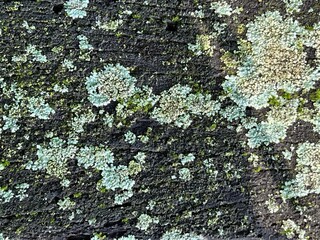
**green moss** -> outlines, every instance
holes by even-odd
[[[316,102],[320,101],[320,89],[317,89],[317,90],[311,93],[310,95],[310,99],[312,102]]]
[[[81,192],[76,192],[78,193],[74,193],[73,196],[75,198],[79,198],[83,195],[82,194]]]
[[[181,21],[181,20],[179,16],[175,16],[172,18],[172,22],[177,22]]]
[[[269,98],[268,102],[271,106],[278,107],[281,105],[281,104],[278,98],[274,96],[273,96]]]
[[[141,19],[142,16],[140,15],[142,14],[136,13],[132,15],[132,18],[137,19]]]

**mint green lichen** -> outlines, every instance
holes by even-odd
[[[284,188],[281,192],[283,199],[289,199],[299,197],[303,197],[313,193],[318,194],[320,193],[320,143],[312,143],[306,142],[301,144],[300,144],[296,151],[297,155],[296,175],[295,178],[289,181],[285,182]]]
[[[9,117],[5,116],[3,116],[3,120],[5,123],[2,128],[4,130],[9,130],[13,133],[17,131],[19,129],[19,125],[16,123],[18,123],[18,119],[15,118],[10,116]]]
[[[192,175],[189,169],[187,168],[183,168],[179,170],[179,178],[185,181],[190,181],[192,179]]]
[[[129,131],[126,133],[125,132],[124,138],[125,136],[125,141],[130,144],[132,144],[136,142],[136,136],[133,132]]]
[[[21,201],[28,197],[28,194],[26,193],[30,186],[28,183],[23,183],[21,184],[20,184],[15,187],[18,191],[18,193],[16,195],[17,199],[18,197],[20,201]]]
[[[157,224],[159,223],[159,219],[157,217],[153,217],[153,218],[147,214],[141,214],[138,219],[138,223],[137,223],[136,227],[141,230],[146,231],[152,226],[150,225]]]
[[[129,178],[129,172],[128,167],[123,165],[118,165],[120,166],[115,166],[105,167],[102,172],[101,174],[103,178],[101,184],[107,189],[113,190],[113,191],[117,189],[127,190],[131,190],[135,183],[135,181]]]
[[[151,112],[151,117],[155,118],[158,121],[163,124],[168,124],[172,123],[179,127],[186,128],[190,126],[192,122],[191,115],[195,115],[199,117],[206,116],[210,117],[216,114],[220,108],[220,104],[216,101],[212,100],[210,94],[206,94],[204,95],[200,93],[195,94],[191,93],[192,89],[188,86],[182,86],[178,84],[166,91],[162,92],[159,102],[159,107],[156,107],[152,113]]]
[[[104,124],[110,128],[112,127],[114,122],[114,118],[113,115],[109,114],[110,113],[105,113],[103,118]]]
[[[62,63],[62,67],[66,68],[67,69],[72,72],[73,70],[74,72],[77,68],[74,64],[74,62],[73,61],[68,59],[64,59]]]
[[[88,98],[91,103],[97,107],[106,105],[113,101],[119,100],[124,98],[128,98],[134,94],[136,89],[134,85],[136,83],[136,79],[130,75],[129,71],[124,67],[119,64],[114,65],[110,64],[105,66],[103,70],[98,72],[94,71],[90,76],[86,78],[86,87],[89,94]]]
[[[103,187],[107,190],[111,190],[114,191],[118,189],[123,190],[123,194],[117,195],[116,194],[115,201],[116,204],[120,204],[129,198],[133,195],[132,191],[135,181],[129,178],[130,173],[128,167],[123,165],[115,166],[113,165],[114,159],[113,153],[109,149],[100,147],[87,146],[80,149],[76,157],[79,166],[83,166],[87,169],[89,168],[93,168],[101,171],[102,178],[97,187],[99,188]]]
[[[85,112],[81,114],[80,114],[76,112],[74,117],[72,119],[71,124],[72,132],[71,136],[76,137],[78,133],[84,132],[84,128],[85,124],[92,122],[94,122],[96,119],[96,115],[90,110],[89,110]]]
[[[63,199],[60,199],[57,203],[59,207],[59,209],[64,211],[65,210],[69,210],[75,207],[76,203],[73,201],[71,201],[70,197],[67,197]]]
[[[305,0],[284,0],[282,1],[286,4],[286,8],[287,12],[291,14],[295,12],[300,12],[300,9],[303,4],[303,1]]]
[[[283,19],[279,12],[268,12],[256,18],[256,20],[248,24],[247,39],[246,43],[247,49],[242,49],[243,58],[236,75],[226,76],[227,81],[223,83],[224,90],[229,93],[230,98],[240,106],[249,106],[260,109],[268,106],[269,99],[273,96],[277,96],[277,91],[283,90],[291,94],[303,89],[308,90],[312,88],[314,84],[319,78],[319,68],[313,68],[307,65],[306,58],[306,54],[301,47],[306,31],[299,23],[291,18]]]
[[[187,163],[192,162],[195,160],[195,156],[191,153],[190,153],[186,155],[180,154],[179,153],[179,158],[183,166],[184,165]]]
[[[0,240],[9,240],[9,238],[8,237],[4,237],[3,233],[0,233]]]
[[[54,91],[56,92],[63,93],[67,93],[69,91],[67,87],[62,85],[55,84],[53,88]]]
[[[27,105],[29,112],[30,112],[32,117],[36,117],[40,119],[49,119],[49,116],[55,113],[55,110],[49,106],[49,104],[45,102],[44,98],[42,97],[31,97],[30,99],[29,97],[28,105]]]
[[[65,2],[64,6],[66,10],[67,15],[72,18],[74,19],[79,18],[83,18],[87,16],[87,12],[84,10],[88,7],[89,3],[89,0],[67,0],[69,1]]]
[[[82,35],[78,35],[77,38],[79,41],[79,46],[80,50],[84,51],[88,51],[93,50],[93,47],[90,43],[89,45],[88,38],[86,36]]]
[[[32,61],[43,63],[47,62],[47,58],[46,56],[42,54],[40,50],[37,50],[35,45],[31,45],[31,44],[27,46],[26,51],[27,57],[28,55],[32,56]]]
[[[197,235],[193,233],[188,233],[182,234],[180,230],[173,230],[166,232],[161,238],[161,240],[205,240],[206,238],[200,235]]]
[[[14,195],[12,190],[8,189],[6,188],[8,187],[4,187],[0,188],[0,203],[7,203],[11,201],[12,198],[13,200]]]
[[[28,162],[25,167],[27,169],[35,171],[40,170],[45,170],[50,176],[54,176],[63,180],[68,173],[68,169],[67,166],[68,160],[74,157],[78,148],[73,145],[69,145],[66,141],[61,139],[57,137],[52,138],[47,146],[43,145],[37,145],[37,160],[33,162],[33,161]]]
[[[106,166],[111,165],[112,165],[114,161],[114,157],[112,152],[108,149],[104,149],[104,148],[90,146],[90,147],[86,146],[83,148],[81,148],[77,154],[78,165],[83,167],[87,170],[90,166],[99,170],[103,170]]]
[[[26,29],[28,33],[33,33],[36,28],[33,24],[31,27],[25,19],[22,24],[22,26]]]

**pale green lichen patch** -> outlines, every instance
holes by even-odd
[[[101,71],[94,71],[90,76],[86,78],[86,87],[89,94],[89,100],[93,105],[98,106],[103,106],[108,104],[112,101],[114,101],[132,96],[135,92],[135,87],[136,79],[130,75],[129,71],[124,67],[119,64],[113,65],[109,64]]]
[[[230,4],[229,4],[225,1],[219,1],[211,3],[211,9],[213,9],[218,16],[221,17],[226,16],[230,16],[234,13],[238,13],[239,11],[239,9],[237,9],[233,10]]]
[[[93,48],[93,47],[90,43],[89,45],[88,38],[86,36],[82,35],[78,35],[77,38],[79,41],[79,46],[80,50],[92,50]]]
[[[87,16],[86,8],[87,8],[89,4],[89,0],[68,0],[64,5],[68,16],[74,19],[79,18],[83,18]]]
[[[282,227],[281,225],[282,231],[281,233],[287,237],[289,239],[297,239],[302,240],[309,239],[306,235],[306,231],[304,230],[292,220],[291,219],[287,219],[287,220],[282,221]]]
[[[283,0],[286,5],[286,8],[287,12],[291,14],[291,13],[300,12],[300,9],[303,4],[304,0]]]
[[[231,98],[240,106],[250,106],[259,109],[267,107],[270,97],[277,96],[277,91],[283,90],[289,93],[293,93],[303,89],[307,90],[311,89],[315,82],[319,77],[319,69],[310,67],[306,61],[306,54],[301,47],[304,38],[305,30],[299,23],[291,18],[283,19],[279,12],[268,12],[258,17],[255,21],[247,25],[247,49],[244,49],[244,54],[241,65],[238,68],[237,75],[227,76],[227,80],[223,85],[224,89],[228,92]]]
[[[179,158],[182,164],[183,165],[188,164],[186,163],[193,162],[195,160],[195,156],[191,153],[190,153],[186,155],[180,154],[179,153]]]
[[[208,54],[206,55],[212,56],[213,54],[214,47],[212,44],[213,36],[209,35],[197,35],[196,38],[196,43],[194,44],[189,43],[188,46],[188,50],[192,51],[196,56],[199,56],[203,54]]]
[[[190,181],[192,179],[192,175],[189,169],[187,168],[181,168],[179,171],[179,178],[185,181]]]
[[[136,227],[141,230],[146,231],[151,227],[151,225],[157,224],[159,223],[159,219],[155,217],[152,217],[147,214],[141,214],[138,219],[138,223],[137,223]]]
[[[40,119],[49,119],[49,116],[55,113],[54,109],[50,107],[48,103],[46,103],[43,97],[31,97],[29,99],[27,107],[32,117],[36,117]]]
[[[71,197],[67,197],[63,199],[60,199],[57,203],[59,207],[59,209],[64,211],[65,210],[69,210],[75,207],[76,203],[69,198]]]
[[[286,132],[289,127],[297,120],[297,110],[299,103],[298,101],[293,101],[281,107],[272,108],[267,114],[267,120],[256,124],[255,126],[252,126],[246,135],[248,138],[248,145],[253,148],[257,147],[263,144],[267,145],[270,143],[278,143],[286,137]]]
[[[68,161],[75,156],[77,149],[74,145],[69,145],[65,140],[55,137],[51,139],[48,145],[37,145],[37,161],[30,161],[26,164],[26,168],[34,171],[38,170],[42,170],[46,171],[49,175],[54,176],[58,178],[63,180],[69,172],[67,167]]]
[[[47,61],[47,57],[44,55],[43,55],[41,50],[38,50],[36,46],[31,44],[29,44],[26,49],[26,53],[22,55],[18,56],[13,56],[12,59],[13,62],[27,62],[28,56],[31,56],[31,61],[42,63],[46,63]]]
[[[203,94],[199,93],[195,94],[191,93],[192,89],[188,86],[184,86],[177,84],[166,91],[162,92],[159,102],[159,107],[156,107],[151,114],[151,116],[161,123],[166,124],[172,123],[179,127],[186,128],[190,126],[192,122],[192,115],[199,116],[206,116],[210,117],[215,115],[218,111],[221,105],[216,101],[212,100],[210,94]]]
[[[1,187],[0,190],[0,198],[1,202],[0,203],[7,203],[11,201],[11,200],[14,196],[13,191],[9,189],[6,188],[8,187]]]
[[[105,21],[98,19],[96,22],[96,26],[100,29],[107,31],[117,31],[120,26],[122,26],[123,22],[123,20],[122,19],[110,20]]]
[[[123,136],[125,137],[125,141],[130,144],[132,144],[136,142],[136,136],[133,132],[129,131]]]
[[[161,238],[161,240],[205,240],[206,238],[200,235],[197,235],[193,233],[187,233],[183,234],[180,230],[173,230],[166,232]]]
[[[123,165],[114,166],[114,158],[113,154],[109,149],[100,147],[86,146],[86,147],[80,149],[76,157],[78,161],[78,166],[84,166],[86,169],[93,168],[101,171],[102,180],[97,184],[98,189],[103,189],[110,190],[114,191],[119,189],[125,192],[121,194],[116,195],[115,200],[115,204],[120,204],[124,201],[133,196],[132,189],[135,183],[136,182],[129,177],[130,172],[128,167]]]
[[[286,182],[284,187],[281,192],[284,199],[288,199],[298,197],[303,197],[309,194],[315,193],[320,194],[320,143],[312,143],[306,142],[301,144],[300,144],[296,151],[297,155],[297,162],[296,171],[297,173],[294,179]]]

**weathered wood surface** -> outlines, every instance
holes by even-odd
[[[237,29],[240,24],[246,24],[257,16],[267,11],[278,10],[285,15],[285,5],[280,1],[260,1],[251,0],[229,1],[233,8],[240,6],[244,9],[236,18],[220,19],[210,7],[211,1],[174,0],[170,1],[111,1],[93,0],[86,9],[86,17],[73,19],[67,15],[62,1],[0,1],[0,77],[9,84],[13,83],[25,90],[28,96],[40,96],[42,92],[48,93],[45,100],[56,111],[47,119],[43,120],[26,114],[19,118],[19,129],[15,133],[4,129],[0,136],[0,161],[8,165],[0,173],[0,188],[14,190],[20,183],[28,183],[27,197],[21,201],[15,197],[9,202],[0,204],[0,233],[11,239],[88,239],[100,233],[110,239],[133,235],[138,239],[158,239],[171,229],[178,229],[185,233],[193,233],[212,239],[287,239],[281,228],[283,220],[291,219],[305,230],[310,239],[319,239],[319,196],[314,194],[283,202],[277,193],[286,180],[294,176],[294,161],[290,164],[270,159],[280,154],[284,146],[308,140],[314,142],[318,141],[318,135],[313,133],[311,125],[299,120],[289,129],[286,143],[261,147],[254,151],[263,159],[258,168],[248,161],[248,155],[251,150],[245,143],[246,136],[236,132],[237,120],[231,123],[218,117],[194,118],[192,123],[186,130],[173,125],[161,124],[143,112],[134,113],[121,127],[107,127],[99,110],[103,109],[111,114],[115,111],[116,103],[101,107],[95,107],[88,101],[85,80],[95,69],[102,69],[105,64],[118,63],[130,69],[130,74],[136,78],[138,87],[148,85],[156,95],[179,83],[211,94],[214,100],[223,94],[222,83],[226,74],[220,59],[223,52],[237,50]],[[140,172],[134,176],[133,196],[120,205],[114,204],[114,197],[120,190],[100,191],[95,188],[101,178],[100,171],[78,167],[75,157],[67,161],[68,172],[67,177],[71,182],[69,187],[61,186],[60,179],[50,175],[45,171],[32,171],[24,168],[23,164],[37,159],[37,145],[49,144],[50,139],[45,135],[50,132],[62,139],[67,139],[71,129],[72,109],[81,106],[80,113],[92,108],[97,120],[84,125],[84,131],[79,134],[78,147],[106,145],[114,153],[116,165],[128,165],[138,152],[144,152],[147,156]],[[217,38],[212,53],[198,56],[188,49],[188,44],[196,42],[196,35],[209,34],[214,31],[213,23],[227,23],[226,32]],[[302,23],[309,26],[318,21],[319,4],[315,1],[305,1],[300,13],[295,16]],[[47,58],[45,64],[30,60],[17,64],[12,61],[13,56],[23,55],[28,44],[36,45]],[[192,175],[191,181],[182,181],[179,177],[180,162],[177,155],[189,153],[195,155],[195,160],[187,165]],[[107,31],[96,28],[97,17],[101,17],[101,21],[117,20],[121,14],[123,23],[116,29]],[[147,144],[140,141],[130,144],[123,140],[128,129],[136,135],[146,135],[148,128],[152,128]],[[85,35],[94,49],[89,52],[90,59],[81,58],[78,35]],[[160,222],[151,224],[147,231],[136,228],[140,214],[147,214]],[[14,101],[0,92],[0,116],[7,116],[9,110],[4,106]],[[265,202],[269,200],[273,195],[282,209],[275,213],[269,211]],[[68,197],[77,205],[63,211],[57,203]],[[62,68],[63,59],[71,59],[77,69],[69,72]],[[68,93],[52,91],[55,84],[68,86]],[[213,165],[211,174],[203,163],[205,159],[210,159]],[[24,21],[35,28],[29,32],[23,25]],[[247,109],[247,114],[254,116],[260,115],[252,109]],[[204,13],[203,19],[194,13],[200,10]],[[154,208],[150,209],[150,200],[155,202]],[[306,13],[311,6],[315,10],[311,13]],[[210,127],[215,122],[217,126],[213,131]],[[124,10],[130,10],[132,14],[124,14]]]

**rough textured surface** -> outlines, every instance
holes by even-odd
[[[312,88],[291,93],[276,91],[264,109],[257,109],[233,101],[233,93],[223,86],[227,75],[237,76],[239,67],[251,53],[245,26],[267,11],[278,11],[281,16],[298,20],[303,28],[313,32],[302,40],[299,50],[309,67],[319,64],[317,43],[309,43],[305,40],[317,36],[320,6],[317,0],[304,0],[298,12],[289,13],[285,2],[277,0],[224,0],[226,10],[210,4],[214,1],[190,0],[105,1],[101,0],[40,1],[0,1],[0,239],[66,239],[70,240],[91,239],[115,239],[132,235],[132,239],[200,239],[261,239],[318,239],[320,234],[319,196],[316,189],[320,184],[312,183],[311,194],[302,197],[286,198],[281,193],[286,183],[298,176],[296,147],[305,142],[319,143],[318,117],[320,96],[318,75]],[[253,148],[248,142],[255,140],[247,131],[253,132],[264,121],[272,127],[268,113],[274,111],[275,115],[291,104],[295,118],[285,129],[285,134],[271,142],[273,135],[261,140]],[[171,124],[177,119],[168,119],[162,122],[151,116],[160,105],[163,93],[178,84],[190,87],[192,94],[181,92],[179,107],[183,117],[178,124]],[[107,92],[116,96],[108,96],[108,104],[94,104],[85,81],[94,72],[100,72],[119,63],[118,74],[112,72],[112,91],[101,86],[94,89],[95,93]],[[123,74],[130,74],[135,80],[130,82],[130,95],[123,88]],[[319,176],[319,156],[313,156],[314,167],[308,177]],[[86,158],[78,153],[87,147],[93,149]],[[277,73],[280,77],[283,65]],[[167,107],[164,111],[176,111]]]

